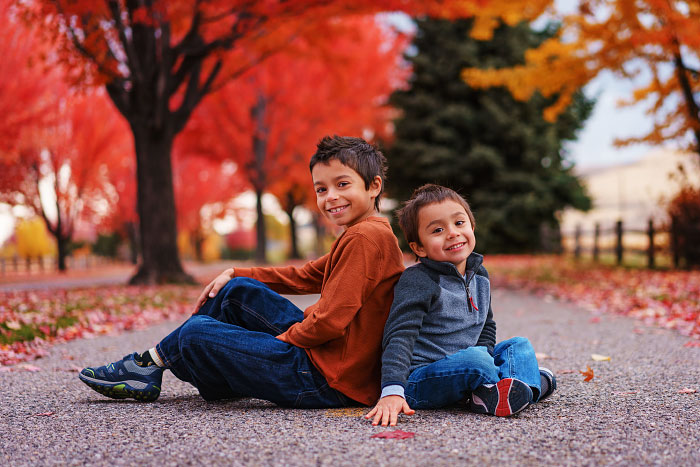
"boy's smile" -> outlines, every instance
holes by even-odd
[[[357,172],[336,159],[332,159],[327,163],[317,163],[312,170],[312,177],[317,198],[317,205],[321,213],[334,224],[347,228],[376,213],[374,202],[381,189],[382,178],[377,175],[370,185],[369,189],[365,189],[365,182]]]
[[[432,260],[452,263],[463,276],[466,271],[466,260],[473,250],[475,245],[475,237],[469,217],[461,204],[449,199],[438,203],[429,204],[420,208],[418,215],[418,236],[421,243],[413,242],[409,245],[416,255],[420,257],[427,257]]]

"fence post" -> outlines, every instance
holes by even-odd
[[[621,219],[616,222],[616,238],[617,236],[616,245],[615,249],[616,253],[617,264],[620,265],[622,264],[623,256],[623,223]]]
[[[648,248],[647,252],[648,258],[648,269],[655,269],[655,252],[654,239],[655,233],[653,219],[650,218],[648,221],[648,228],[647,232],[648,238]]]
[[[671,218],[671,245],[673,260],[674,269],[678,269],[680,263],[679,259],[680,257],[678,239],[678,227],[676,218],[675,216]]]
[[[599,258],[600,248],[599,244],[600,234],[600,223],[596,222],[594,228],[594,235],[593,254],[593,258],[594,262],[598,262]]]
[[[579,259],[581,255],[581,225],[577,223],[575,230],[575,236],[574,255],[576,259]]]

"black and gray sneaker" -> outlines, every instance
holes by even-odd
[[[154,401],[159,397],[162,382],[163,368],[153,366],[141,367],[133,359],[139,355],[135,353],[126,356],[120,361],[96,368],[84,368],[79,375],[79,379],[96,391],[108,397],[116,399],[134,398],[139,401]]]
[[[523,382],[519,380],[511,378],[505,378],[494,384],[481,385],[472,392],[470,404],[470,409],[472,412],[481,413],[505,417],[516,414],[526,408],[532,400],[533,394],[529,386]]]
[[[539,398],[538,402],[542,401],[546,399],[551,396],[556,389],[557,385],[556,383],[556,379],[552,371],[547,368],[543,367],[539,367],[539,371],[542,379],[543,377],[548,383],[548,389],[542,393]]]

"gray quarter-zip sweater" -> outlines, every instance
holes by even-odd
[[[496,328],[491,307],[490,282],[480,254],[473,253],[467,258],[466,278],[462,276],[453,264],[421,258],[419,263],[404,270],[394,290],[394,299],[383,335],[382,378],[382,388],[400,386],[405,389],[409,374],[417,368],[434,362],[472,346],[485,346],[491,354],[496,343]],[[403,395],[403,391],[396,391],[392,394]]]

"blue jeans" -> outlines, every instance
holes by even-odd
[[[337,407],[354,405],[354,401],[329,386],[323,375],[313,366],[304,349],[285,343],[275,337],[303,318],[303,312],[289,301],[258,281],[248,278],[234,278],[212,299],[208,299],[198,312],[155,346],[167,368],[178,378],[194,385],[205,400],[213,400],[240,397],[253,397],[268,400],[282,406],[310,408]]]
[[[521,337],[514,337],[495,345],[493,357],[488,352],[486,347],[470,347],[430,364],[415,369],[409,376],[405,392],[406,400],[412,409],[424,409],[445,407],[466,399],[474,389],[483,384],[493,384],[505,378],[512,378],[520,380],[527,384],[533,390],[533,403],[539,399],[540,391],[540,374],[534,350],[528,339]]]

